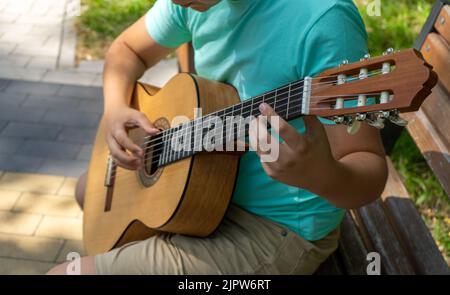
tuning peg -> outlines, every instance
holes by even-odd
[[[349,61],[346,59],[344,59],[339,66],[341,66],[349,64]]]
[[[347,130],[348,133],[352,135],[356,134],[359,130],[361,126],[361,121],[356,120],[354,121],[348,125]]]
[[[387,118],[393,123],[399,126],[403,127],[407,125],[408,123],[409,122],[405,120],[398,116],[398,114],[394,114],[396,115],[392,115]]]
[[[396,51],[392,48],[388,48],[383,54],[384,55],[388,55],[393,53]]]
[[[362,113],[360,113],[356,115],[356,120],[359,121],[364,121],[367,117],[367,115]]]
[[[342,116],[335,116],[333,121],[337,124],[341,124],[344,123],[344,117]]]
[[[366,61],[370,59],[371,57],[372,56],[368,53],[364,55],[364,57],[359,60],[361,61]]]
[[[381,117],[376,115],[377,114],[372,114],[369,116],[367,116],[366,121],[369,125],[374,127],[378,129],[383,129],[384,127],[384,118]]]

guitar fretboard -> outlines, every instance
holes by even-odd
[[[298,117],[302,115],[303,80],[295,82],[226,108],[211,114],[206,115],[175,127],[166,130],[154,137],[153,141],[158,143],[153,149],[152,163],[156,166],[161,167],[191,156],[203,151],[219,150],[231,142],[245,138],[248,134],[250,120],[260,115],[259,105],[264,102],[271,106],[283,119],[290,120]]]

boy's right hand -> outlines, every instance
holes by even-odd
[[[149,135],[156,135],[159,131],[147,118],[144,113],[127,106],[128,107],[117,108],[113,111],[108,113],[105,117],[106,123],[106,140],[111,154],[117,164],[125,169],[135,170],[143,167],[143,159],[144,153],[143,149],[133,142],[128,135],[128,130],[133,128],[140,127]]]

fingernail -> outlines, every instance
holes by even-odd
[[[266,103],[262,103],[259,105],[259,109],[262,113],[266,111],[267,109],[267,104]]]

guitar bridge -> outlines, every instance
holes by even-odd
[[[112,187],[114,183],[115,169],[113,158],[110,154],[108,157],[107,163],[107,167],[105,175],[104,184],[105,187]]]

